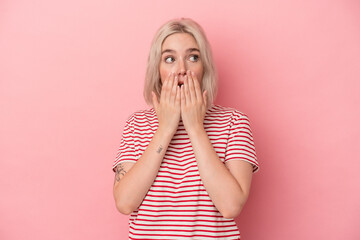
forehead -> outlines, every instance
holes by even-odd
[[[178,51],[185,50],[191,48],[198,48],[198,45],[196,41],[192,35],[187,33],[176,33],[171,35],[170,35],[166,38],[165,39],[162,45],[162,50],[168,49],[175,50],[180,50]]]

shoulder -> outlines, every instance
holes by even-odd
[[[143,110],[139,110],[134,112],[128,117],[127,122],[131,123],[132,122],[137,121],[152,120],[156,118],[156,113],[154,109],[155,108],[150,108],[152,109]]]
[[[157,126],[158,122],[158,120],[154,108],[150,108],[152,109],[143,110],[139,110],[132,113],[128,118],[126,122],[126,126],[127,126],[134,130],[137,129],[143,129],[145,126],[153,128],[153,127]]]
[[[248,116],[244,113],[234,108],[230,107],[226,107],[219,105],[214,104],[208,109],[207,113],[210,118],[221,118],[225,120],[226,119],[232,122],[234,121],[243,120],[248,120]]]

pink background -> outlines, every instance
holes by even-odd
[[[350,240],[360,239],[359,141],[360,137],[360,2],[356,0],[300,1],[277,0],[271,1],[159,1],[69,0],[48,1],[2,0],[0,4],[0,188],[0,238],[8,240],[19,239],[127,239],[128,217],[117,212],[112,196],[113,174],[111,170],[126,119],[133,111],[146,108],[142,95],[146,61],[151,40],[158,27],[167,20],[176,17],[191,17],[203,26],[212,45],[220,77],[219,94],[216,103],[237,108],[248,115],[251,120],[261,170],[254,175],[251,196],[237,222],[244,240],[301,240],[305,239]]]

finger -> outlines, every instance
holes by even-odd
[[[180,108],[181,95],[181,91],[179,86],[177,84],[176,89],[176,95],[175,104],[177,108]]]
[[[155,111],[157,111],[159,103],[156,95],[152,90],[152,102],[155,109]]]
[[[196,98],[198,102],[202,102],[203,98],[201,91],[199,82],[194,72],[192,72],[192,77],[193,79],[195,92]]]
[[[181,108],[185,107],[186,103],[185,92],[185,86],[184,88],[185,80],[184,83],[181,87],[180,90],[181,94],[180,92],[181,97],[180,95],[181,101]]]
[[[166,85],[164,89],[164,101],[168,101],[169,100],[170,90],[171,92],[172,83],[173,73],[171,73],[169,77],[168,77],[166,81]]]
[[[168,77],[167,77],[163,83],[161,92],[160,97],[160,102],[161,102],[165,101],[167,93],[166,95],[167,90],[166,92],[166,90],[169,83],[169,79],[170,79],[172,73],[169,73]]]
[[[166,89],[166,94],[165,96],[167,101],[170,102],[172,98],[172,90],[176,75],[173,73],[171,73],[169,80],[168,85]]]
[[[172,88],[171,89],[171,93],[169,97],[170,97],[170,102],[173,103],[175,102],[176,96],[176,92],[178,84],[178,76],[175,76],[175,78],[173,82]]]
[[[191,99],[191,102],[195,102],[196,100],[196,95],[194,85],[192,73],[189,71],[188,70],[189,75],[188,80],[189,78],[189,91]]]
[[[184,85],[183,83],[184,89],[184,91],[185,103],[189,104],[191,101],[191,97],[189,91],[189,80],[188,76],[185,76]]]
[[[202,93],[200,84],[198,79],[197,78],[196,74],[193,72],[191,72],[192,83],[193,91],[194,95],[192,95],[196,101],[201,102],[203,101]]]

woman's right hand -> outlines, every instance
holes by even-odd
[[[174,73],[170,73],[167,78],[163,83],[160,98],[160,103],[158,100],[156,94],[152,91],[152,101],[158,118],[159,124],[158,130],[164,131],[164,132],[169,134],[174,135],[177,129],[180,119],[181,110],[180,103],[180,88],[178,85],[178,78]]]
[[[180,119],[180,90],[178,86],[178,81],[174,74],[167,77],[163,84],[160,96],[160,101],[158,101],[157,97],[153,92],[153,103],[159,122],[159,126],[145,150],[139,159],[132,166],[124,165],[122,170],[118,168],[119,172],[114,184],[113,192],[117,208],[122,213],[127,215],[138,209],[152,185],[158,173],[165,154],[171,140],[177,129]],[[119,174],[123,175],[120,181]]]

